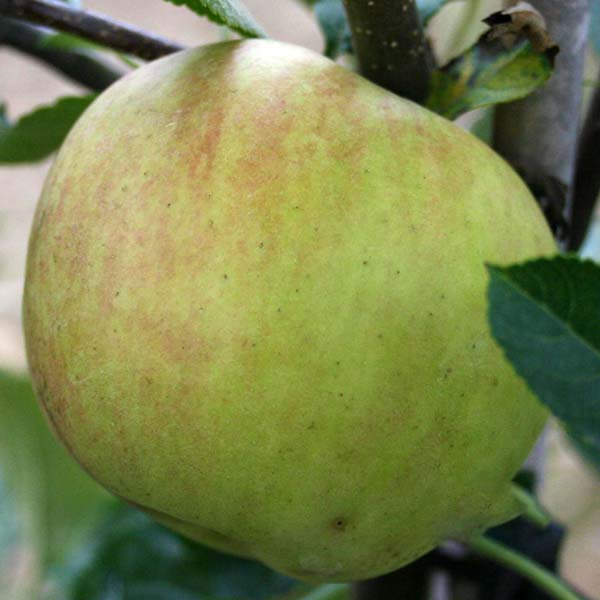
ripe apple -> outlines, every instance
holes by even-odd
[[[410,562],[447,538],[463,538],[517,514],[509,483],[539,433],[547,415],[492,341],[486,320],[486,261],[505,264],[556,251],[543,217],[521,180],[494,152],[462,129],[305,49],[271,41],[244,41],[218,44],[180,53],[141,68],[102,93],[70,133],[46,182],[31,234],[24,305],[28,357],[37,393],[59,437],[85,469],[104,486],[185,535],[222,550],[256,558],[281,571],[309,581],[348,581],[376,576]]]

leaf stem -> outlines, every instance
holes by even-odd
[[[557,600],[584,600],[584,598],[573,591],[567,584],[554,574],[539,565],[526,556],[488,537],[480,536],[467,541],[467,545],[475,552],[512,569],[528,579]]]
[[[523,516],[531,522],[539,527],[544,528],[551,524],[551,519],[549,516],[540,505],[535,497],[523,488],[513,483],[511,490],[513,496],[520,505]]]
[[[0,15],[14,18],[55,28],[64,32],[72,33],[110,48],[136,56],[145,60],[152,60],[182,50],[182,46],[128,24],[114,20],[93,11],[78,9],[64,3],[53,0],[0,0]]]

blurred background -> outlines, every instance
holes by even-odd
[[[569,533],[561,554],[562,571],[576,582],[593,598],[600,599],[600,482],[563,441],[560,434],[554,432],[549,436],[546,475],[542,493],[543,501],[558,521],[569,526]],[[30,166],[0,167],[0,368],[21,371],[26,369],[20,321],[20,307],[28,233],[36,202],[50,161]],[[159,0],[86,0],[86,7],[132,23],[189,46],[205,44],[223,38],[223,31],[184,8],[179,8]],[[41,104],[48,104],[58,97],[84,91],[74,84],[27,57],[0,45],[0,102],[5,102],[8,116],[13,119]],[[471,43],[484,28],[480,19],[501,7],[501,1],[452,2],[433,20],[430,33],[435,51],[443,62]],[[322,37],[312,16],[302,4],[293,0],[245,0],[246,4],[271,37],[322,51]],[[25,554],[10,556],[10,565],[0,566],[0,600],[12,599],[11,592],[19,588],[19,581],[31,577],[34,567]],[[599,221],[595,224],[584,250],[587,255],[600,258]],[[590,78],[598,71],[598,60],[590,52],[589,63]],[[0,500],[0,547],[6,531],[1,531],[5,506]],[[472,116],[462,121],[467,127],[475,120]]]

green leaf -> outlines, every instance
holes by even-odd
[[[0,564],[5,562],[8,550],[16,545],[19,538],[19,524],[14,499],[9,492],[7,484],[0,471]]]
[[[352,52],[351,32],[343,4],[341,0],[317,0],[314,4],[314,11],[325,40],[325,55],[333,59],[342,54]]]
[[[440,70],[434,71],[431,83],[431,92],[426,104],[429,108],[450,119],[454,119],[464,113],[480,107],[513,101],[528,95],[544,84],[550,77],[553,69],[552,60],[547,54],[534,51],[528,40],[523,40],[510,49],[506,49],[499,40],[488,41],[484,36],[473,46]]]
[[[10,125],[4,116],[0,117],[0,163],[13,163],[34,162],[44,159],[59,148],[74,123],[95,98],[95,93],[86,96],[74,97],[64,97],[52,105],[42,107],[22,117],[14,124]]]
[[[26,582],[24,577],[20,577],[18,568],[6,569],[3,565],[19,565],[19,557],[26,555],[27,551],[24,541],[22,519],[17,511],[14,497],[10,493],[6,482],[0,473],[0,590],[10,590],[7,600],[30,600],[39,589],[40,583],[31,573]]]
[[[489,305],[489,318],[493,335],[514,367],[541,401],[562,421],[569,432],[586,451],[589,456],[600,462],[600,266],[574,257],[563,256],[550,259],[541,259],[507,267],[490,266]]]
[[[265,600],[273,598],[289,599],[302,597],[310,588],[306,585],[279,574],[256,562],[218,553],[184,538],[159,525],[140,511],[121,505],[97,530],[90,545],[78,551],[77,565],[69,575],[67,600],[108,600],[114,598],[117,589],[120,597],[132,600]]]
[[[250,13],[245,7],[240,0],[165,0],[179,6],[186,6],[199,15],[207,17],[216,24],[226,26],[245,37],[267,37],[261,26],[254,19]]]
[[[85,474],[55,438],[41,412],[29,381],[23,377],[0,371],[0,471],[5,482],[12,502],[16,508],[23,538],[37,565],[42,568],[60,562],[73,546],[80,542],[100,516],[110,500],[109,496]]]

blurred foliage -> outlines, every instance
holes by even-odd
[[[317,0],[314,4],[314,11],[325,40],[325,55],[333,59],[340,55],[352,52],[352,47],[351,32],[343,4],[340,0]]]
[[[42,160],[57,150],[61,145],[69,131],[79,117],[95,98],[95,93],[79,97],[63,97],[53,105],[41,107],[22,117],[16,123],[11,124],[6,117],[3,107],[0,106],[0,164],[31,162]]]
[[[78,563],[70,569],[64,585],[67,590],[67,600],[111,600],[117,598],[132,600],[265,600],[273,598],[289,600],[302,598],[311,590],[309,586],[275,572],[256,562],[222,554],[187,540],[156,523],[138,510],[121,505],[114,511],[94,534],[92,543],[79,553]]]
[[[2,417],[0,424],[0,471],[4,484],[0,501],[4,510],[9,512],[12,531],[9,535],[13,542],[17,539],[21,548],[26,549],[35,575],[40,575],[48,568],[63,561],[77,544],[89,534],[90,530],[110,501],[110,497],[86,475],[56,440],[39,408],[29,381],[24,377],[0,371],[0,410]]]
[[[4,596],[0,591],[0,599],[13,600],[20,598],[27,600],[27,596],[32,594],[28,584],[24,585],[25,589],[18,589],[18,583],[13,572],[19,568],[19,556],[22,556],[24,550],[22,524],[16,510],[14,499],[10,494],[7,484],[0,471],[0,590],[4,590]]]
[[[16,512],[13,499],[9,494],[8,486],[0,472],[0,564],[6,555],[9,548],[13,547],[17,542],[19,535],[19,524],[17,519],[15,518]]]

